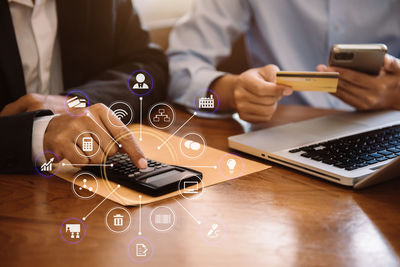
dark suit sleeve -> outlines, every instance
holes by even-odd
[[[90,77],[86,83],[72,88],[67,88],[68,91],[75,90],[79,90],[85,92],[88,96],[91,104],[100,102],[109,105],[113,102],[120,100],[129,102],[134,107],[139,107],[139,97],[132,94],[128,88],[127,83],[130,76],[135,70],[144,70],[152,74],[154,81],[154,86],[152,92],[143,97],[143,106],[145,109],[154,103],[166,98],[169,79],[168,62],[166,56],[158,47],[150,42],[149,33],[142,28],[139,17],[132,5],[132,1],[116,1],[115,9],[108,12],[114,12],[115,24],[113,31],[113,48],[105,53],[112,54],[113,65],[107,69]]]
[[[0,135],[0,145],[1,149],[0,162],[0,173],[30,172],[34,171],[34,163],[32,159],[32,134],[33,122],[36,117],[44,116],[54,114],[48,110],[41,110],[39,111],[17,114],[18,115],[0,117],[0,124],[1,128]]]

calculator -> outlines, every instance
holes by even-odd
[[[133,164],[127,154],[117,153],[117,154],[107,159],[106,164],[113,166],[106,167],[107,178],[110,180],[135,190],[151,196],[160,196],[177,190],[184,186],[185,182],[190,181],[196,183],[202,182],[202,173],[185,167],[170,165],[149,159],[147,159],[148,167],[145,169],[139,169]],[[88,166],[83,169],[94,173],[99,176],[101,176],[101,168],[99,167]]]

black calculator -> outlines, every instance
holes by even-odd
[[[202,173],[188,168],[166,164],[149,159],[147,159],[148,167],[145,169],[139,169],[133,164],[127,154],[117,153],[117,154],[107,159],[106,164],[113,166],[106,167],[107,177],[110,180],[140,192],[153,196],[158,196],[178,190],[178,186],[183,187],[185,181],[191,181],[200,183],[202,178]],[[92,172],[101,177],[101,167],[96,167],[88,166],[83,169]]]

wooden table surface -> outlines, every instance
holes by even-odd
[[[89,200],[80,200],[73,194],[69,183],[57,177],[48,179],[33,175],[0,175],[0,266],[111,266],[116,267],[141,265],[146,266],[399,266],[400,240],[400,180],[395,180],[361,191],[357,191],[339,186],[272,164],[273,168],[208,188],[198,200],[178,199],[187,210],[200,221],[210,218],[217,218],[224,223],[227,229],[225,237],[221,242],[214,244],[203,240],[199,228],[191,216],[172,198],[161,203],[175,210],[177,220],[173,229],[165,233],[156,232],[148,223],[149,212],[160,203],[142,207],[143,235],[153,243],[154,255],[148,263],[133,263],[127,255],[128,244],[138,233],[138,208],[129,208],[133,213],[133,228],[122,234],[111,233],[104,224],[105,213],[117,204],[107,200],[86,220],[87,233],[83,241],[76,245],[67,244],[60,238],[59,227],[67,217],[82,217],[104,199],[97,195]],[[209,146],[228,151],[227,137],[245,130],[236,120],[209,120],[194,118],[186,127],[204,136]],[[279,108],[274,120],[262,126],[267,127],[329,114],[334,111],[289,106]],[[184,122],[190,115],[178,109],[176,128]],[[253,157],[239,154],[251,159],[258,160]]]

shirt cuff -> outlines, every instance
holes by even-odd
[[[45,156],[43,153],[43,147],[44,135],[46,130],[49,123],[56,115],[48,115],[50,116],[45,116],[39,117],[34,119],[32,131],[32,158],[34,162],[36,158],[39,154],[38,163],[40,164],[46,162]]]

